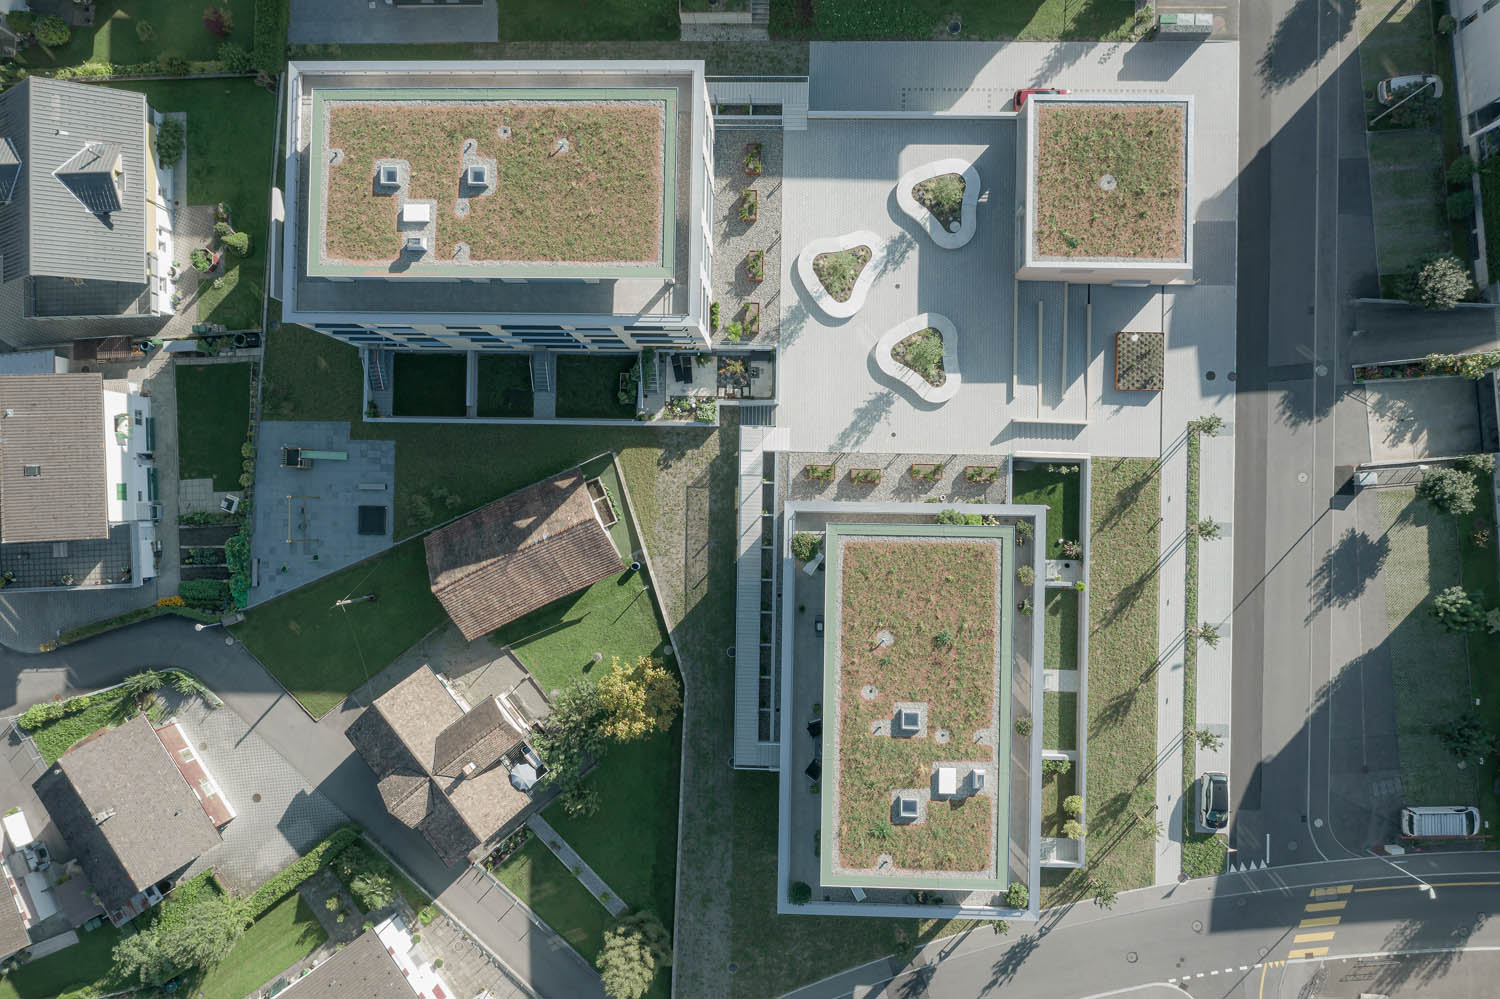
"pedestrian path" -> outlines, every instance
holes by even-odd
[[[533,814],[528,820],[527,824],[539,838],[613,916],[618,917],[625,913],[628,907],[610,887],[539,814]]]

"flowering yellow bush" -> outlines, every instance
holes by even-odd
[[[173,595],[156,601],[156,606],[165,607],[178,607],[187,606],[185,601],[180,595]]]
[[[632,741],[669,728],[681,707],[681,690],[679,680],[657,660],[649,656],[640,656],[634,666],[623,666],[619,657],[614,656],[611,671],[599,681],[599,693],[608,713],[602,727],[603,734],[608,738],[620,741]]]

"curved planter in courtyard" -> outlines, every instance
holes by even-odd
[[[902,211],[923,227],[932,240],[941,248],[953,250],[963,247],[974,237],[977,227],[977,199],[980,192],[980,178],[972,163],[961,159],[944,159],[923,164],[902,175],[897,185],[897,202]],[[915,199],[911,190],[922,182],[950,173],[962,175],[965,183],[959,225],[956,232],[948,232],[928,210]]]
[[[880,237],[870,231],[857,231],[837,236],[817,239],[806,244],[797,258],[797,272],[803,286],[812,297],[821,311],[833,318],[845,319],[854,316],[863,306],[870,287],[877,273],[884,263],[885,243]],[[861,245],[870,247],[871,257],[858,276],[848,300],[840,303],[824,287],[814,270],[813,261],[818,255],[852,249]]]
[[[925,313],[909,319],[887,331],[877,342],[874,348],[876,362],[883,374],[907,386],[925,402],[940,404],[952,399],[962,386],[957,343],[957,330],[951,320],[941,314]],[[913,334],[929,327],[938,330],[942,337],[945,380],[943,386],[933,386],[916,371],[893,358],[893,349],[900,341]]]

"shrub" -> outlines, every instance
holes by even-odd
[[[233,26],[233,19],[231,10],[226,7],[210,7],[203,10],[203,24],[209,32],[220,38],[225,38],[231,33]]]
[[[430,925],[435,920],[435,913],[431,906],[427,905],[422,907],[417,914],[419,922],[424,926]]]
[[[335,894],[326,899],[324,905],[325,910],[331,912],[336,912],[340,910],[342,903],[339,897]]]
[[[1440,592],[1433,600],[1433,614],[1446,630],[1460,634],[1470,633],[1478,630],[1486,621],[1486,611],[1463,586],[1451,586]]]
[[[561,796],[561,800],[565,813],[574,818],[592,818],[598,811],[601,803],[599,793],[594,789],[578,786],[567,789]]]
[[[1069,773],[1071,769],[1071,761],[1065,757],[1060,759],[1045,759],[1042,764],[1042,772],[1044,779]]]
[[[1500,608],[1486,611],[1485,622],[1486,631],[1490,634],[1495,634],[1500,633]]]
[[[1214,437],[1224,427],[1225,421],[1216,414],[1209,414],[1189,423],[1189,428],[1205,436]]]
[[[164,75],[180,76],[188,73],[191,69],[191,63],[184,57],[171,53],[160,53],[156,59],[154,65],[157,72]]]
[[[1476,171],[1476,167],[1472,159],[1464,154],[1449,163],[1446,169],[1446,179],[1448,184],[1452,185],[1467,184]]]
[[[42,45],[50,48],[66,45],[71,36],[70,28],[61,18],[54,15],[47,15],[36,19],[34,23],[33,32],[38,42]]]
[[[1080,559],[1082,556],[1082,549],[1081,542],[1077,540],[1065,539],[1061,539],[1059,543],[1063,557],[1069,559]]]
[[[144,19],[137,19],[135,22],[135,31],[138,37],[138,40],[144,43],[153,40],[155,36],[155,31],[150,22]]]
[[[1111,909],[1117,900],[1117,891],[1110,880],[1102,878],[1092,878],[1089,883],[1089,887],[1094,894],[1094,901],[1100,908]]]
[[[242,46],[232,42],[225,42],[218,48],[218,57],[226,72],[237,73],[249,73],[254,71],[255,63],[252,54]]]
[[[794,534],[791,543],[791,551],[794,558],[800,562],[808,562],[812,560],[821,552],[824,539],[822,533],[798,531]]]
[[[1006,905],[1013,909],[1025,909],[1029,903],[1029,891],[1026,885],[1018,881],[1012,881],[1005,894]]]
[[[964,514],[952,509],[943,509],[935,517],[937,524],[952,525],[965,525],[978,526],[983,524],[983,515],[977,514]]]
[[[1033,614],[1034,608],[1031,600],[1028,599],[1023,601],[1018,607],[1018,612],[1025,616],[1030,616]]]
[[[1437,24],[1437,29],[1439,33],[1446,36],[1451,34],[1457,27],[1457,19],[1452,15],[1446,13],[1439,17]]]
[[[178,118],[167,118],[157,127],[155,135],[155,150],[158,163],[164,166],[174,164],[182,154],[185,136],[183,123]]]
[[[926,198],[928,203],[942,213],[951,214],[959,210],[962,204],[965,191],[965,183],[961,176],[956,174],[943,174],[928,181],[925,185]]]
[[[1034,585],[1035,577],[1035,571],[1032,565],[1028,564],[1024,564],[1018,567],[1016,574],[1017,581],[1024,586],[1030,586]]]
[[[792,904],[805,904],[811,900],[812,894],[812,889],[807,883],[800,881],[796,881],[791,884],[789,890],[789,899]]]
[[[224,245],[241,257],[247,257],[251,251],[251,241],[248,233],[240,231],[232,233],[222,238]]]
[[[9,11],[5,15],[5,21],[8,28],[18,35],[30,34],[34,32],[36,15],[30,11],[22,9]]]
[[[1200,539],[1209,540],[1217,539],[1221,534],[1221,529],[1218,523],[1211,518],[1206,518],[1197,522],[1194,526],[1194,532]]]
[[[711,332],[715,332],[719,329],[720,315],[720,304],[716,301],[710,304],[709,314],[710,328]]]
[[[1062,803],[1062,808],[1065,814],[1073,818],[1077,818],[1081,817],[1083,810],[1083,802],[1081,796],[1076,794],[1065,797]]]
[[[1449,195],[1446,200],[1446,210],[1448,218],[1452,221],[1461,222],[1467,221],[1474,214],[1475,200],[1472,190],[1464,189]]]
[[[1453,254],[1439,254],[1425,257],[1414,263],[1401,280],[1401,295],[1407,301],[1433,311],[1443,311],[1451,309],[1474,294],[1475,288],[1468,268]]]
[[[349,886],[360,906],[367,911],[382,909],[391,903],[394,897],[394,891],[390,878],[382,874],[366,873],[353,878]]]
[[[1022,737],[1029,737],[1032,733],[1034,724],[1031,716],[1025,715],[1016,719],[1014,723],[1014,729],[1017,734]]]
[[[1495,735],[1486,729],[1476,713],[1471,710],[1458,718],[1436,725],[1433,730],[1446,749],[1456,757],[1463,759],[1488,755],[1494,751],[1496,744]]]
[[[1432,95],[1431,87],[1393,107],[1379,123],[1390,128],[1412,128],[1432,125],[1438,119],[1439,103]],[[1399,100],[1406,99],[1412,88],[1408,87],[1393,94]]]
[[[286,63],[286,18],[289,5],[283,0],[255,0],[253,57],[256,69],[273,77],[280,73]]]
[[[225,221],[216,221],[213,230],[215,237],[222,239],[234,233],[232,225]]]
[[[1418,495],[1445,513],[1460,516],[1473,512],[1478,492],[1477,481],[1471,473],[1447,467],[1429,469],[1416,489]]]
[[[178,594],[188,606],[206,610],[222,610],[228,606],[230,594],[228,584],[222,580],[206,579],[193,579],[180,581]]]
[[[1018,542],[1026,542],[1031,540],[1034,536],[1034,523],[1030,520],[1020,520],[1015,526],[1015,531]]]
[[[739,342],[743,335],[744,330],[743,323],[736,320],[728,323],[724,328],[726,339],[732,342]]]
[[[1492,475],[1495,470],[1495,455],[1487,453],[1478,453],[1463,456],[1458,459],[1456,463],[1459,468],[1476,475]]]
[[[1077,819],[1070,819],[1064,823],[1061,830],[1064,838],[1076,840],[1082,838],[1084,830],[1082,824]]]
[[[347,824],[334,831],[329,837],[265,883],[247,898],[251,918],[258,918],[338,856],[340,852],[359,839],[361,832],[357,825]]]

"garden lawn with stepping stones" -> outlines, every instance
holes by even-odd
[[[178,432],[179,476],[183,479],[212,478],[215,491],[236,491],[242,488],[239,481],[243,460],[241,449],[246,441],[249,423],[251,365],[246,362],[222,364],[175,364],[172,369],[175,383]]]
[[[1045,592],[1045,624],[1044,667],[1048,669],[1077,670],[1079,633],[1078,625],[1079,605],[1079,593],[1073,589],[1048,588]]]
[[[494,871],[495,876],[529,908],[568,942],[591,966],[603,945],[603,934],[615,921],[607,909],[591,894],[538,837],[532,836],[521,848]]]
[[[771,37],[816,40],[902,39],[924,41],[948,37],[947,26],[956,18],[962,23],[962,40],[1041,40],[1122,41],[1131,39],[1134,26],[1134,8],[1127,4],[1079,3],[1062,0],[1030,0],[1026,3],[1005,3],[992,0],[869,0],[809,4],[799,0],[771,0]]]
[[[844,302],[849,300],[859,276],[871,258],[872,252],[869,246],[861,245],[847,250],[818,254],[813,258],[813,270],[825,289],[835,301]]]
[[[1080,493],[1081,467],[1075,463],[1038,461],[1029,468],[1015,470],[1013,476],[1013,503],[1027,505],[1043,505],[1047,507],[1047,533],[1045,558],[1058,559],[1062,557],[1060,541],[1065,540],[1080,540],[1079,528],[1082,512]],[[1070,470],[1066,472],[1058,471],[1065,468]]]
[[[464,354],[399,352],[394,355],[393,372],[393,416],[462,417],[466,414],[465,398],[466,358]]]
[[[529,355],[513,354],[481,354],[478,359],[478,390],[476,412],[479,417],[528,418],[532,416],[534,395],[531,380]]]
[[[941,333],[933,327],[928,327],[905,337],[892,347],[892,357],[899,363],[915,371],[933,386],[942,386],[946,380],[943,359],[943,339]]]

